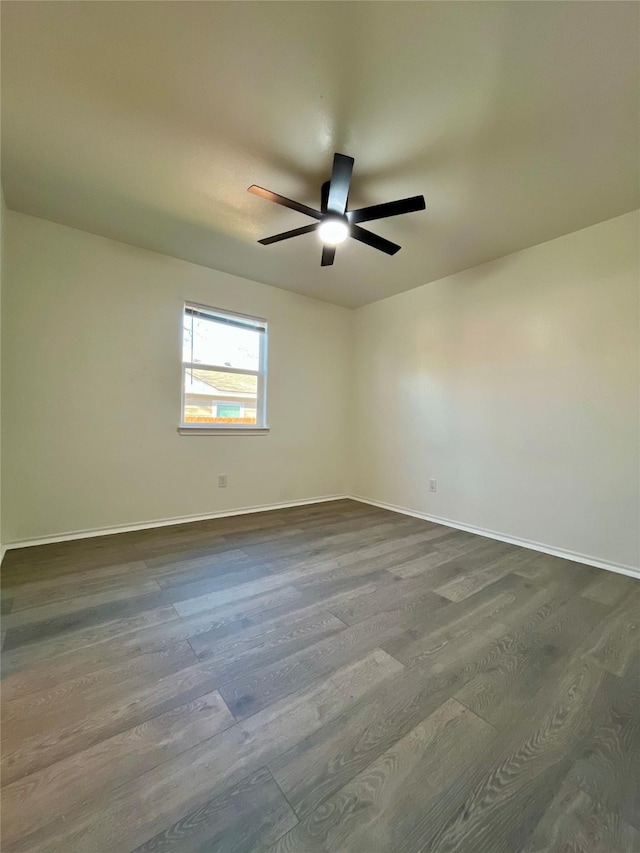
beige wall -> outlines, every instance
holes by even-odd
[[[1,354],[2,348],[1,339],[2,317],[2,281],[4,262],[4,234],[6,218],[6,208],[2,189],[0,186],[0,438],[1,436],[1,423],[2,419],[1,414],[2,409],[1,380]],[[0,440],[0,562],[4,556],[5,544],[5,539],[2,524],[2,502],[1,504],[2,480],[1,437]]]
[[[347,488],[347,413],[350,311],[342,308],[10,211],[6,212],[3,360],[3,534],[5,543],[58,534],[344,493]],[[268,436],[183,436],[178,434],[181,385],[181,312],[184,299],[263,317],[269,321]],[[229,487],[217,489],[217,474],[228,474]]]
[[[638,349],[638,214],[634,212],[357,310],[356,315],[356,358],[354,380],[356,423],[354,494],[624,566],[638,567],[639,490]],[[428,478],[438,479],[437,494],[428,493]]]
[[[5,213],[2,363],[2,529],[4,543],[94,529],[347,493],[627,567],[638,566],[639,467],[638,400],[638,214],[629,214],[352,312],[307,298],[9,211]],[[184,299],[265,317],[269,320],[269,436],[181,436],[177,433],[180,399],[180,312]],[[228,473],[229,488],[217,489],[217,474]],[[438,478],[437,494],[427,492],[428,478]]]

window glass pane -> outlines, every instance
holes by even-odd
[[[239,418],[244,416],[244,407],[238,404],[218,403],[217,408],[217,418]]]
[[[184,423],[193,423],[214,424],[218,423],[257,424],[257,376],[210,370],[185,368],[184,385]]]
[[[184,311],[183,361],[187,362],[232,367],[238,369],[259,370],[260,331],[240,328],[199,317],[195,317]]]

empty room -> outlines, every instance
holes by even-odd
[[[614,1],[201,0],[1,0],[0,542],[1,612],[0,842],[6,853],[640,853],[640,2]]]

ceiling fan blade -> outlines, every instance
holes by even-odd
[[[295,229],[280,233],[276,235],[259,240],[258,242],[263,245],[267,245],[289,239],[293,237],[308,233],[314,231],[319,227],[319,223],[312,223],[312,224]]]
[[[322,218],[322,214],[318,211],[310,207],[272,192],[256,185],[253,185],[248,188],[248,192],[261,197],[278,204],[319,220]]]
[[[354,161],[355,159],[342,154],[336,153],[334,156],[333,169],[330,184],[327,208],[329,212],[342,216],[345,212],[347,204]]]
[[[329,195],[330,181],[327,181],[322,184],[321,191],[321,211],[323,214],[327,212],[328,197]]]
[[[335,257],[336,251],[336,246],[329,246],[325,245],[323,248],[321,262],[321,266],[326,266],[333,265]]]
[[[390,255],[396,254],[401,248],[399,245],[385,239],[356,225],[351,225],[350,230],[350,236],[359,241]]]
[[[424,196],[420,195],[404,199],[375,205],[348,212],[346,216],[351,223],[365,222],[400,215],[425,209],[426,207]]]

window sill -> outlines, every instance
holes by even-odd
[[[240,426],[229,426],[225,425],[215,426],[204,426],[194,425],[180,425],[177,430],[180,435],[261,435],[266,434],[270,431],[270,427]]]

